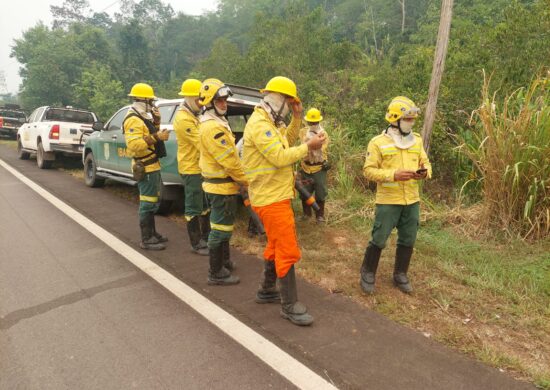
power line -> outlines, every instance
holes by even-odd
[[[105,11],[121,1],[122,0],[117,0],[115,1],[100,11],[99,13],[101,13],[105,12]]]

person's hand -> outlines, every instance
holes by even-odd
[[[400,170],[395,171],[394,176],[394,181],[406,181],[412,179],[413,179],[416,174],[415,171],[399,169]]]
[[[161,117],[159,109],[157,107],[153,107],[151,110],[151,114],[153,119],[153,123],[155,126],[159,126],[161,122]]]
[[[427,176],[427,170],[424,171],[420,173],[415,172],[413,179],[418,180],[422,180],[426,178]],[[425,169],[424,164],[422,164],[420,168],[421,170]]]
[[[157,142],[156,138],[150,135],[148,135],[143,137],[144,140],[149,146],[155,144]]]
[[[161,131],[156,133],[158,139],[162,141],[167,141],[169,137],[169,131],[165,129],[164,129]]]
[[[321,148],[326,139],[326,134],[324,133],[320,133],[315,135],[307,141],[307,145],[309,150],[316,150]]]
[[[301,119],[303,111],[303,107],[301,101],[297,99],[295,99],[290,103],[289,104],[291,109],[294,117],[298,119]]]

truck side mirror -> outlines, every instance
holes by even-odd
[[[103,129],[104,125],[101,121],[95,121],[92,126],[92,129],[95,131],[99,131]]]

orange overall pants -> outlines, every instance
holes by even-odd
[[[290,199],[264,206],[252,207],[263,223],[267,237],[267,244],[264,253],[264,259],[268,261],[275,261],[275,265],[277,277],[281,278],[285,276],[293,264],[299,261],[301,257],[301,252],[298,245],[295,226],[294,213],[292,208]]]

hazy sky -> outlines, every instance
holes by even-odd
[[[51,26],[52,18],[50,12],[50,5],[62,5],[64,0],[3,0],[2,12],[0,10],[0,70],[5,73],[8,91],[13,93],[17,92],[21,81],[18,75],[19,63],[14,59],[9,57],[13,43],[13,39],[21,37],[23,32],[37,24],[41,19],[46,25]],[[206,10],[214,10],[217,2],[216,0],[163,0],[163,3],[171,5],[175,12],[181,11],[187,14],[198,15],[202,13]],[[112,0],[88,0],[92,9],[97,12],[104,10],[112,15],[116,11],[118,11],[118,1]]]

